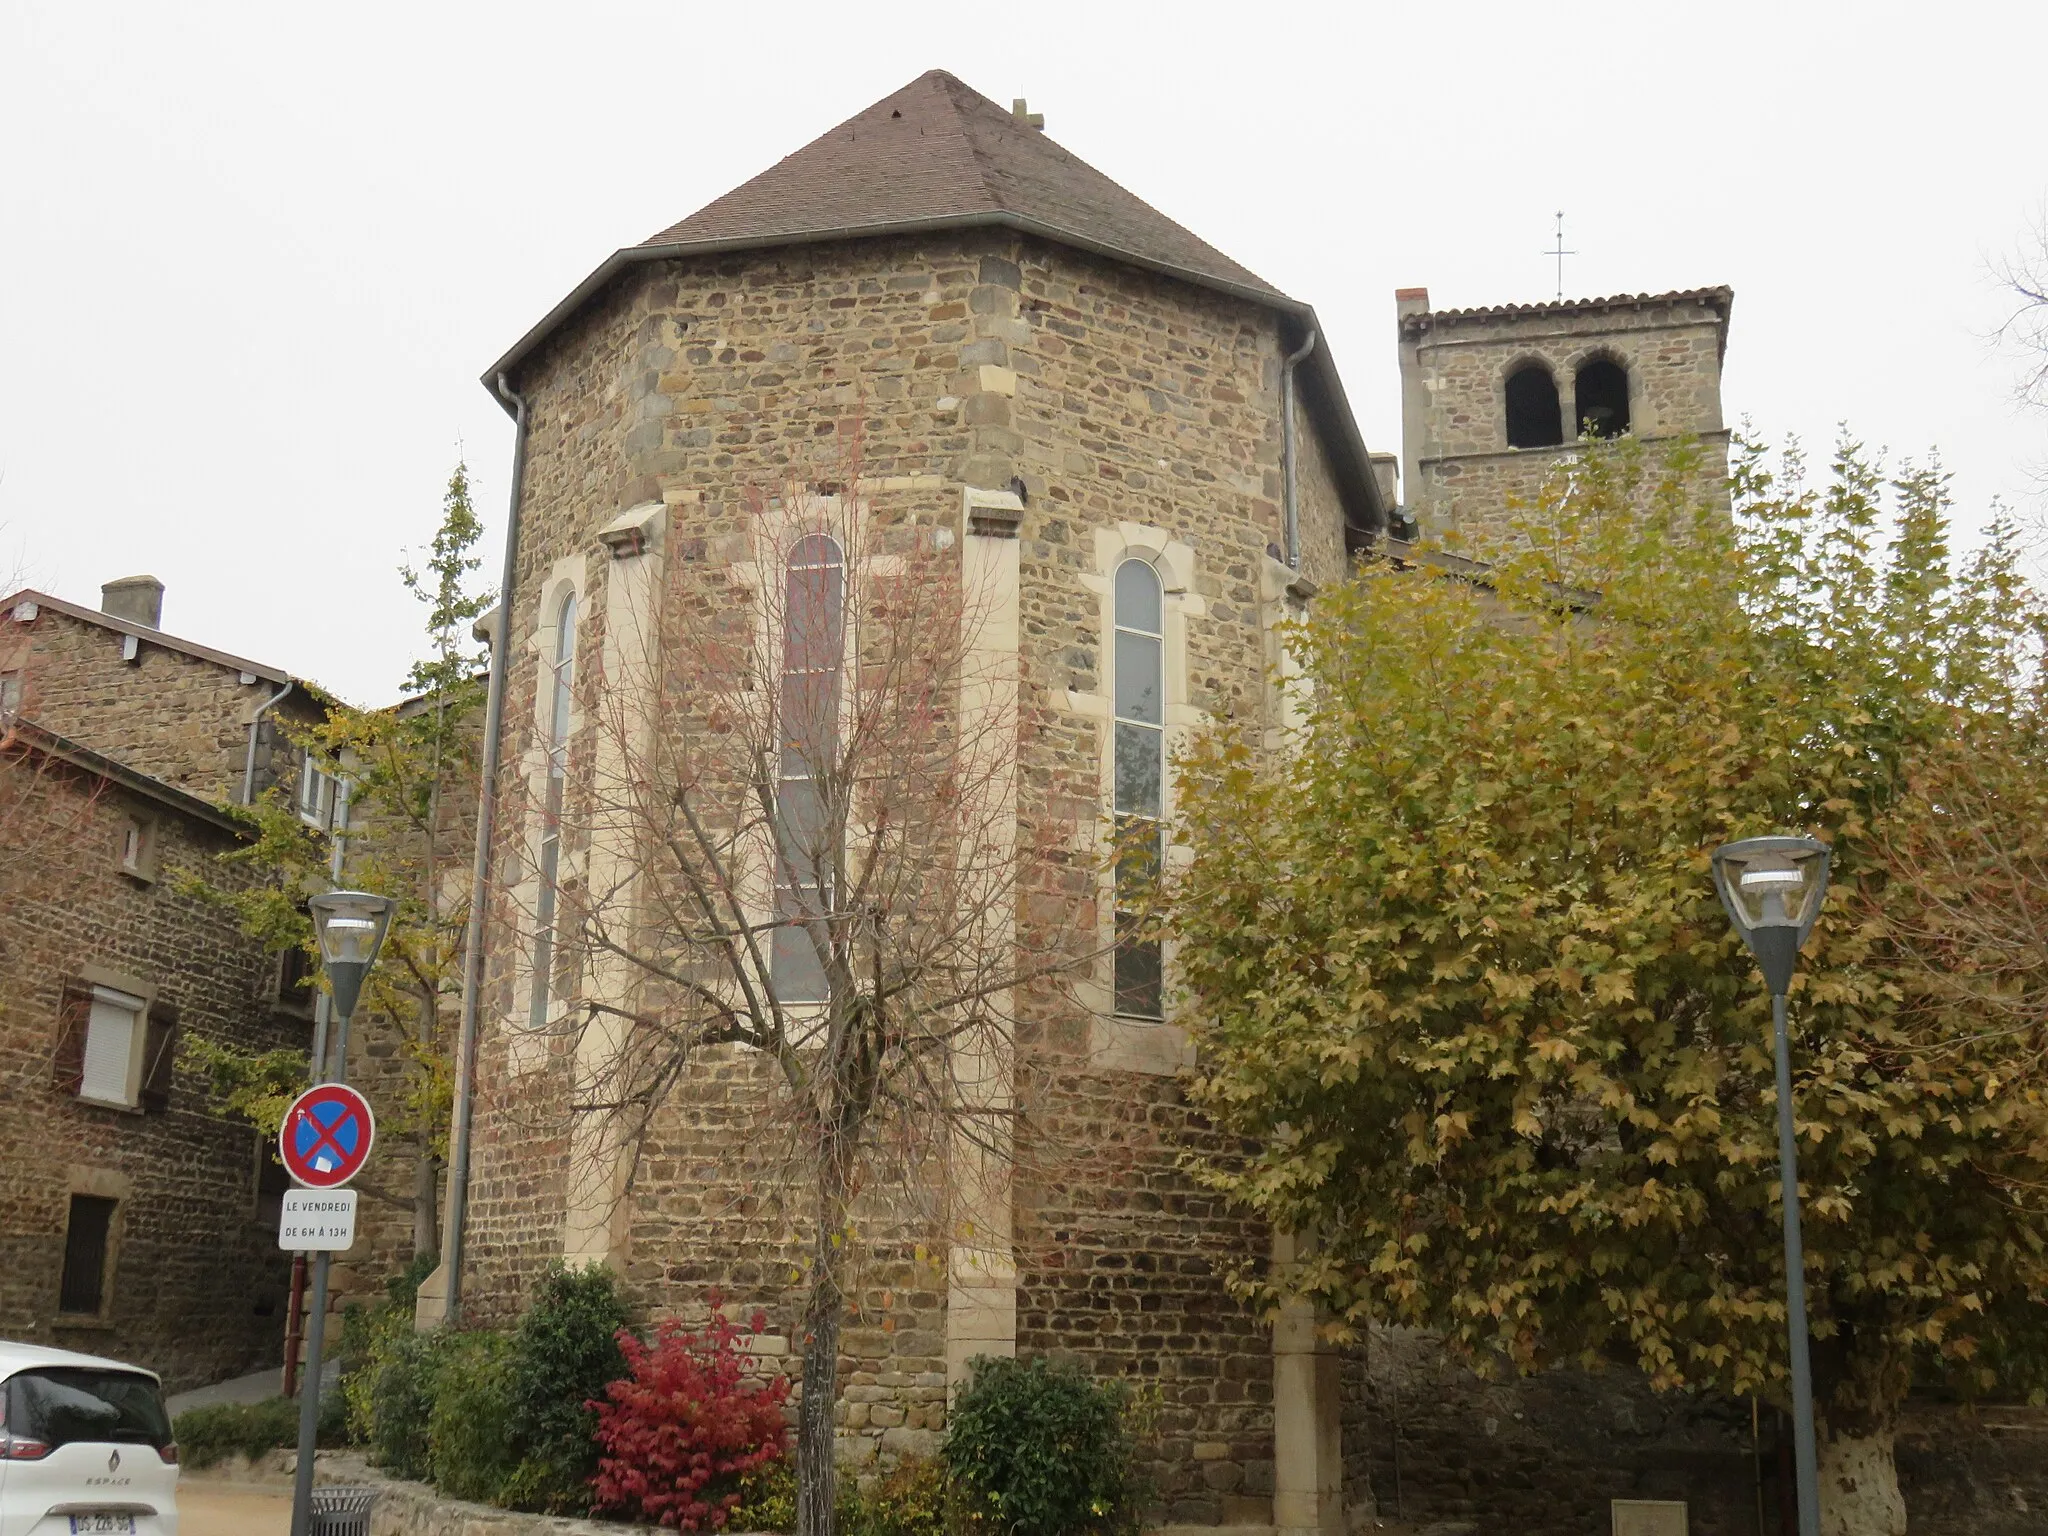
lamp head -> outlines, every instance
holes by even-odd
[[[1831,850],[1812,838],[1776,836],[1749,839],[1722,846],[1711,856],[1716,889],[1737,931],[1758,960],[1774,997],[1788,991],[1799,953],[1816,920],[1826,893]]]
[[[343,1020],[352,1016],[363,983],[383,944],[396,904],[390,897],[362,891],[331,891],[309,899],[319,952],[330,979],[336,1012]]]

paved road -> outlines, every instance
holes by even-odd
[[[291,1503],[289,1489],[205,1480],[188,1476],[181,1480],[178,1495],[181,1530],[192,1536],[289,1536]]]

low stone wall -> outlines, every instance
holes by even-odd
[[[359,1463],[330,1467],[323,1460],[320,1481],[377,1487],[380,1493],[372,1512],[370,1536],[628,1536],[635,1531],[651,1531],[656,1528],[619,1522],[521,1513],[446,1498],[424,1484],[389,1479]],[[755,1536],[751,1533],[726,1533],[730,1536]]]
[[[371,1536],[601,1536],[618,1536],[631,1529],[618,1523],[517,1513],[482,1505],[446,1499],[425,1485],[376,1479],[381,1493],[374,1507],[370,1528]]]

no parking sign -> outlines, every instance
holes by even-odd
[[[365,1165],[375,1138],[374,1116],[366,1099],[358,1091],[341,1083],[315,1085],[299,1096],[287,1112],[279,1136],[280,1159],[289,1174],[302,1185],[316,1189],[333,1189],[348,1183]]]

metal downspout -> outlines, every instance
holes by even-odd
[[[1297,365],[1308,357],[1318,342],[1317,332],[1311,328],[1300,348],[1284,360],[1281,380],[1283,443],[1283,499],[1284,543],[1286,563],[1290,569],[1299,570],[1300,558],[1297,495],[1295,406],[1294,376]]]
[[[462,1297],[463,1236],[466,1213],[487,888],[507,677],[528,418],[528,405],[500,372],[496,380],[497,393],[515,410],[515,439],[506,538],[489,677],[470,909],[465,940],[463,983],[442,1249],[445,1301],[444,1326],[458,1322]]]
[[[262,719],[269,711],[293,690],[295,683],[288,680],[278,692],[259,706],[250,723],[241,802],[244,807],[253,805],[253,796],[257,749]]]

